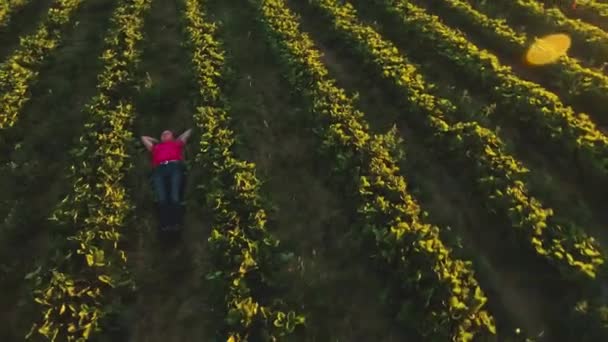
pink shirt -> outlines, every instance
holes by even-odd
[[[183,149],[186,144],[182,141],[177,139],[172,141],[162,142],[154,145],[152,151],[152,163],[154,167],[158,166],[161,162],[176,160],[183,160]]]

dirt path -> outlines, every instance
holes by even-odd
[[[21,340],[33,320],[31,296],[28,288],[29,284],[23,280],[24,274],[35,269],[37,262],[45,258],[54,247],[47,220],[56,204],[60,201],[71,185],[65,177],[71,160],[67,152],[76,145],[86,118],[82,111],[85,104],[96,91],[97,75],[102,68],[98,58],[103,48],[103,38],[109,25],[109,17],[115,3],[102,0],[92,0],[82,6],[76,17],[82,24],[66,32],[65,43],[50,56],[48,66],[40,71],[38,83],[31,90],[31,99],[24,107],[19,121],[7,134],[8,142],[1,156],[0,179],[2,215],[12,211],[5,221],[0,223],[0,291],[11,296],[0,296],[0,318],[4,323],[0,329],[0,340],[7,341]]]

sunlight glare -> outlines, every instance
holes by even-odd
[[[534,65],[542,65],[552,63],[556,61],[567,52],[571,45],[571,40],[569,36],[565,34],[551,34],[538,39],[532,44],[528,50],[525,58],[528,63]]]

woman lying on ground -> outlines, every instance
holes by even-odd
[[[158,202],[158,209],[161,231],[177,231],[183,223],[185,208],[182,202],[183,188],[186,174],[185,173],[184,155],[183,151],[186,143],[193,129],[189,129],[175,139],[172,131],[166,130],[161,133],[160,142],[156,139],[148,136],[142,136],[141,140],[147,149],[151,152],[153,172],[152,175],[152,181]]]

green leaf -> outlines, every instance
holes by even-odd
[[[215,271],[217,272],[207,274],[206,277],[207,280],[212,280],[220,278],[223,274],[223,272],[221,271]]]
[[[35,276],[39,274],[42,268],[42,266],[38,266],[35,270],[25,275],[24,279],[26,280],[30,280],[31,279]]]
[[[107,275],[101,275],[97,277],[99,278],[98,279],[103,282],[113,287],[114,287],[113,281],[111,277]]]

